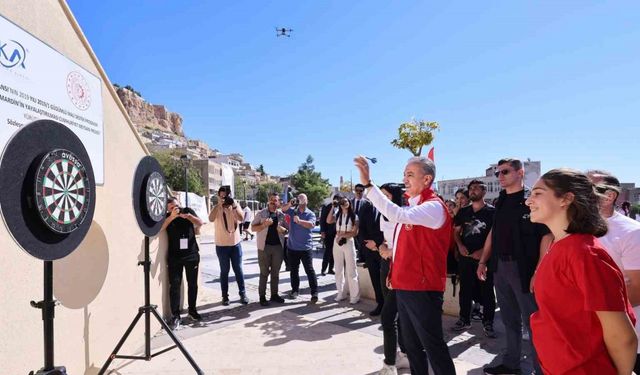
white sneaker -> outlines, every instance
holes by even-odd
[[[359,301],[359,299],[351,299],[349,303],[353,305],[357,304]]]
[[[396,367],[392,365],[383,364],[383,368],[380,370],[379,375],[398,375]]]
[[[346,297],[342,294],[340,293],[339,292],[335,298],[335,301],[338,302],[339,302],[346,299]]]
[[[410,368],[410,366],[408,358],[406,354],[400,351],[399,350],[396,354],[396,368],[401,369],[406,369]]]

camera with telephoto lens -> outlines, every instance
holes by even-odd
[[[332,203],[332,205],[335,209],[335,207],[339,207],[340,203],[338,200],[334,200]]]
[[[231,196],[231,188],[229,185],[225,185],[220,188],[219,192],[225,191],[224,192],[226,193],[224,198],[223,199],[223,206],[231,206],[234,204],[234,200]]]
[[[347,239],[343,237],[338,241],[338,245],[341,246],[345,244],[346,244],[347,240]]]

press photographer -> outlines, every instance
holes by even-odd
[[[218,202],[211,211],[209,216],[209,220],[214,223],[216,251],[220,266],[220,278],[223,297],[222,302],[225,306],[229,305],[228,288],[228,277],[230,268],[233,268],[239,291],[240,302],[247,305],[249,301],[245,293],[244,279],[242,267],[242,253],[240,233],[238,227],[243,219],[243,213],[239,206],[232,197],[230,186],[222,186],[218,191]]]
[[[174,330],[180,323],[180,299],[183,268],[185,272],[188,285],[188,315],[195,320],[202,320],[196,309],[196,304],[198,288],[197,282],[198,278],[199,250],[195,235],[197,228],[204,224],[190,207],[180,208],[178,199],[170,196],[167,203],[167,217],[161,229],[166,230],[169,244],[167,258],[170,288],[169,292],[172,317],[170,325]]]

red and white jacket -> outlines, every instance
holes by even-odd
[[[394,253],[389,276],[393,288],[399,290],[426,291],[437,291],[444,292],[446,283],[446,270],[447,258],[452,236],[452,220],[442,200],[436,196],[432,189],[424,189],[420,195],[409,200],[410,206],[406,207],[398,207],[385,197],[379,189],[374,186],[367,192],[367,197],[380,212],[392,222],[396,223],[396,229],[394,233]]]

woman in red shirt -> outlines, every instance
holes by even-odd
[[[607,233],[607,224],[598,212],[598,196],[586,175],[570,169],[554,169],[544,174],[534,185],[531,196],[525,201],[531,210],[531,221],[546,224],[556,239],[541,261],[535,274],[534,291],[539,310],[531,316],[532,338],[544,373],[549,375],[570,374],[598,375],[619,374],[631,374],[635,362],[637,341],[633,325],[635,318],[627,297],[625,283],[621,272],[596,238]]]

